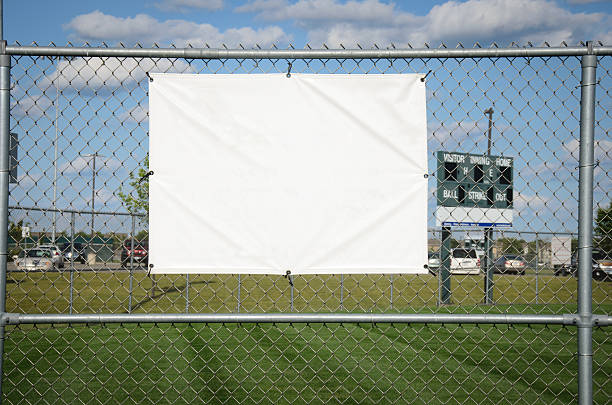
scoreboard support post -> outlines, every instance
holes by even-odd
[[[441,257],[441,261],[439,273],[439,289],[440,287],[439,296],[440,305],[447,305],[451,303],[451,280],[450,276],[451,258],[451,227],[442,227]]]
[[[492,265],[493,259],[493,228],[486,228],[484,232],[485,244],[485,253],[483,257],[483,261],[482,265],[484,272],[484,304],[493,304],[493,279],[494,269]]]

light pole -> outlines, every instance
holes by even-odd
[[[92,171],[92,191],[91,210],[92,208],[91,217],[91,226],[92,244],[93,242],[94,235],[95,229],[94,225],[95,197],[95,188],[96,166],[96,157],[105,157],[97,152],[96,153],[81,155],[84,157],[91,157],[93,166]]]
[[[52,242],[54,245],[56,240],[57,220],[56,218],[57,212],[56,204],[57,200],[57,172],[58,138],[58,128],[59,106],[59,63],[58,61],[57,74],[55,80],[56,95],[55,100],[55,127],[54,150],[54,169],[53,192],[53,217],[52,238]]]
[[[485,274],[484,283],[484,304],[493,304],[493,267],[491,266],[492,262],[493,246],[493,227],[487,227],[484,232],[485,242],[484,270]],[[487,147],[487,156],[491,156],[492,142],[492,132],[493,122],[492,117],[494,112],[492,107],[491,107],[484,111],[484,114],[489,116],[488,132],[487,136],[488,140]]]
[[[488,134],[487,155],[491,154],[492,143],[491,136],[493,124],[492,118],[493,114],[494,111],[492,107],[491,107],[484,111],[484,114],[488,114],[489,116]]]

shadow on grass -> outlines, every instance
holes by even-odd
[[[163,288],[158,287],[156,281],[152,280],[153,284],[146,297],[142,300],[138,302],[132,307],[132,311],[136,310],[148,303],[152,301],[163,297],[169,294],[176,293],[180,293],[186,290],[186,284],[178,285],[173,285],[169,287]],[[192,286],[213,284],[217,282],[214,281],[198,281],[194,282],[189,282],[190,289]]]

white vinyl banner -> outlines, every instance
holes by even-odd
[[[150,162],[149,261],[152,273],[228,273],[277,274],[404,273],[427,273],[427,204],[426,93],[422,75],[374,75],[262,74],[232,75],[152,74],[150,85]]]

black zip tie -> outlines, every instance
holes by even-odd
[[[282,276],[286,278],[287,278],[290,285],[291,286],[293,287],[293,280],[291,275],[291,271],[289,270],[287,270],[285,275]]]
[[[425,82],[426,78],[432,71],[433,70],[429,70],[420,80],[421,82]]]
[[[291,76],[292,63],[290,62],[288,62],[288,70],[286,76],[288,78],[292,77]]]
[[[145,73],[148,78],[150,82],[153,82],[153,78],[151,76],[149,72],[145,72]]]
[[[138,185],[139,184],[150,176],[154,174],[154,171],[149,171],[141,177],[140,178],[138,181]]]
[[[593,164],[581,165],[576,166],[577,169],[584,168],[592,167],[594,168],[599,166],[600,164],[600,160],[596,160]]]

